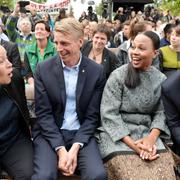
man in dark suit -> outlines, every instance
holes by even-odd
[[[58,169],[64,176],[70,176],[74,174],[75,170],[79,170],[83,180],[103,180],[107,179],[106,174],[96,142],[94,137],[94,133],[99,124],[100,116],[99,112],[101,97],[105,82],[105,77],[102,66],[97,64],[88,58],[82,56],[80,49],[83,43],[83,29],[81,24],[73,18],[65,18],[58,23],[55,28],[54,39],[58,55],[44,62],[38,64],[35,77],[35,97],[37,121],[34,125],[33,131],[34,145],[34,173],[31,180],[56,180],[58,175]]]
[[[177,71],[172,75],[163,83],[162,88],[162,96],[165,109],[165,113],[167,118],[167,122],[171,132],[173,143],[173,149],[176,154],[180,155],[180,97],[179,99],[180,91],[180,71]]]

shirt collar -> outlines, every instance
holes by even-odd
[[[78,70],[79,70],[79,67],[81,63],[82,59],[82,53],[80,51],[80,58],[78,64],[74,65],[76,66],[71,67],[71,68]],[[69,67],[67,67],[64,63],[62,59],[61,61],[63,69],[66,68],[70,69],[70,67]]]
[[[20,36],[24,38],[26,38],[32,35],[32,33],[31,31],[28,35],[24,35],[21,31],[20,33]]]

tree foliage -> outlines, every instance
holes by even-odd
[[[180,0],[164,0],[160,2],[160,8],[161,6],[163,10],[170,10],[172,14],[176,16],[180,15]]]
[[[18,0],[0,0],[1,1],[0,5],[10,7],[8,8],[12,10],[14,7],[15,2],[20,1]],[[44,3],[48,0],[31,0],[38,3]]]
[[[7,6],[9,9],[13,9],[14,7],[14,2],[11,0],[1,0],[1,3],[0,4],[3,6]]]
[[[48,0],[31,0],[37,3],[44,3]]]
[[[99,5],[95,7],[95,12],[96,10],[97,15],[102,16],[103,10],[104,8],[103,3],[100,3]]]

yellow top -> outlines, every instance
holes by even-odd
[[[175,68],[180,69],[180,58],[178,61],[178,54],[177,52],[172,50],[169,46],[167,46],[160,48],[160,49],[163,55],[163,67],[166,68]]]

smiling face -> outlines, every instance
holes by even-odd
[[[36,24],[35,29],[35,36],[37,40],[40,40],[48,38],[50,34],[51,33],[47,31],[45,27],[45,24],[41,23],[37,23],[39,24]]]
[[[19,23],[19,28],[21,32],[25,34],[29,34],[31,31],[31,22],[26,18],[22,19]]]
[[[1,45],[0,47],[0,84],[9,84],[11,82],[12,72],[13,68],[12,70],[12,64],[8,61],[6,53],[6,51]]]
[[[140,34],[138,35],[137,35],[132,43],[132,46],[130,50],[131,60],[133,67],[142,70],[146,70],[151,66],[153,58],[156,56],[157,52],[154,47],[151,39],[145,35],[141,34]]]
[[[108,39],[107,41],[107,35],[104,33],[99,32],[95,33],[92,40],[93,42],[93,48],[98,49],[103,49],[107,43]]]
[[[54,41],[56,46],[57,52],[58,52],[61,59],[67,66],[72,66],[77,64],[79,60],[80,56],[80,49],[83,43],[83,37],[81,38],[76,37],[78,36],[68,34],[66,33],[58,32],[54,32]]]

